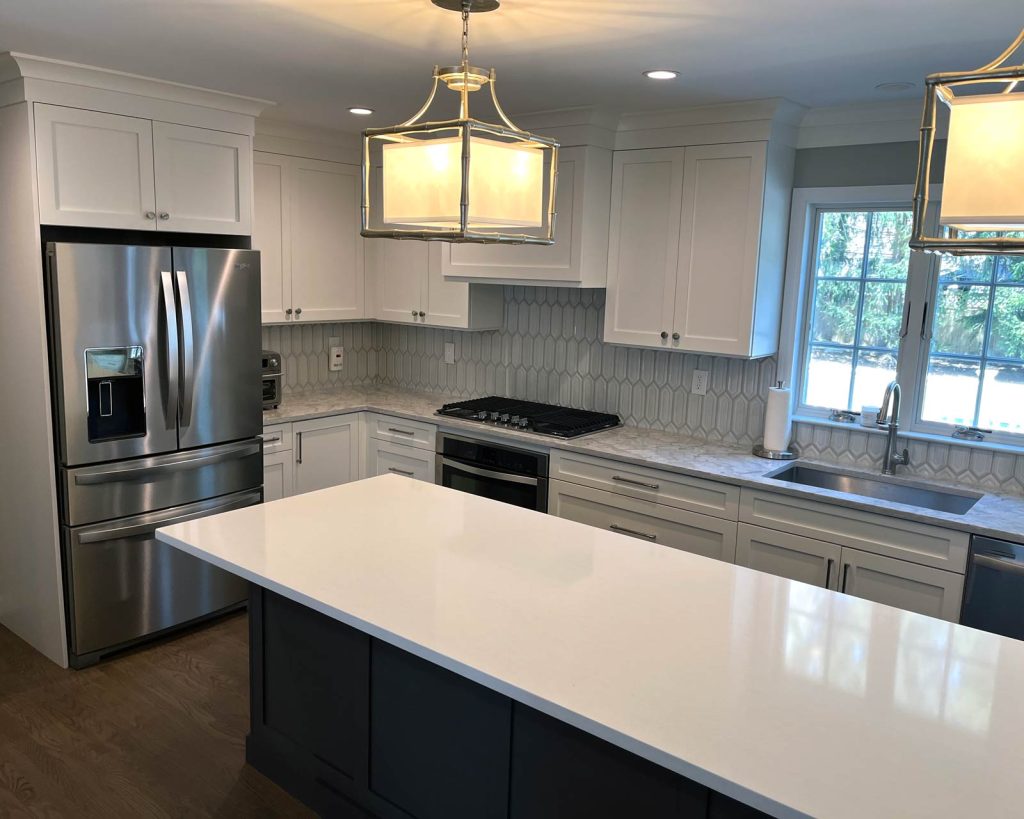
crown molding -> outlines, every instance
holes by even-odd
[[[807,111],[799,125],[797,147],[801,149],[864,144],[902,142],[916,142],[919,138],[922,108],[920,101],[901,101],[887,102],[811,109]],[[944,135],[945,121],[941,116],[937,136],[941,139]]]

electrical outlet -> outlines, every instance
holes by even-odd
[[[329,349],[329,369],[333,372],[341,371],[343,369],[344,353],[344,348],[339,345],[332,345]],[[338,339],[331,339],[331,341],[338,341]]]
[[[694,370],[692,379],[691,390],[694,395],[698,395],[702,396],[707,394],[709,378],[709,372],[702,370]]]
[[[446,342],[444,345],[444,363],[450,365],[455,363],[455,345],[451,342]]]

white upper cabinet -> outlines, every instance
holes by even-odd
[[[262,283],[262,319],[264,323],[295,321],[321,322],[360,319],[366,318],[364,302],[364,243],[359,234],[360,168],[340,163],[307,159],[257,152],[254,156],[255,193],[253,247],[261,251]]]
[[[593,146],[560,149],[556,195],[556,219],[555,242],[552,246],[520,245],[443,244],[441,257],[443,275],[463,280],[573,287],[605,287],[607,275],[607,234],[610,198],[611,151]]]
[[[248,234],[251,229],[251,144],[249,136],[68,107],[37,103],[34,108],[37,174],[42,224],[223,234]]]
[[[183,232],[247,235],[251,233],[252,179],[251,143],[249,136],[162,122],[153,122],[153,149],[157,210],[160,228]]]
[[[39,193],[40,219],[42,224],[151,230],[156,228],[156,211],[153,154],[153,124],[150,120],[37,103],[34,110],[37,172]]]
[[[777,351],[793,158],[792,149],[760,141],[616,152],[614,164],[605,340],[614,343],[750,358],[763,357]]]
[[[406,240],[374,239],[367,242],[367,285],[372,317],[383,321],[421,324],[429,326],[476,330],[501,328],[503,317],[503,292],[500,286],[446,280],[442,272],[441,258],[448,248],[446,243]]]
[[[361,175],[359,167],[339,163],[295,158],[290,164],[289,195],[292,271],[292,300],[296,319],[304,321],[338,321],[364,318],[363,240],[360,236],[360,197]]]
[[[608,342],[670,349],[676,287],[684,148],[616,152],[613,171],[608,276],[604,339]]]

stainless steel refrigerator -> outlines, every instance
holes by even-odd
[[[46,277],[64,582],[71,664],[79,668],[142,639],[240,605],[247,595],[244,581],[155,540],[154,531],[160,526],[259,503],[262,499],[260,271],[258,251],[52,243],[47,245]]]

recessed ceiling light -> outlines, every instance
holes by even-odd
[[[659,80],[667,80],[674,79],[678,76],[678,72],[672,70],[660,69],[648,70],[643,72],[644,76],[650,79]]]
[[[905,81],[898,81],[894,82],[884,82],[875,86],[876,90],[888,93],[895,93],[905,91],[914,88],[914,83]]]
[[[351,107],[347,110],[352,114],[362,116],[366,116],[370,115],[374,113],[373,109],[362,107]]]

